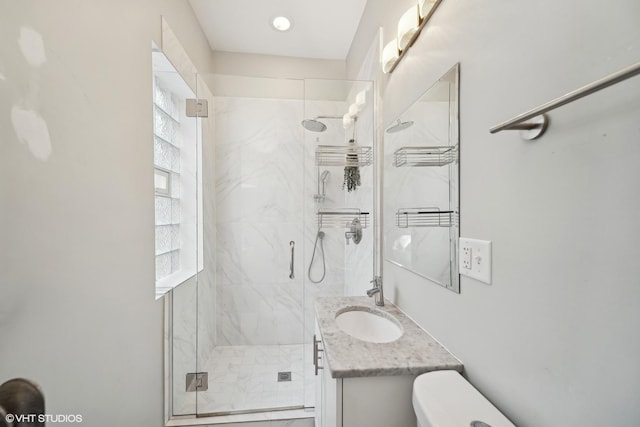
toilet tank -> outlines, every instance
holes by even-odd
[[[482,427],[488,426],[493,427],[516,427],[505,416],[456,371],[445,370],[431,372],[418,376],[414,382],[412,402],[418,421],[418,427],[461,427],[465,426]]]

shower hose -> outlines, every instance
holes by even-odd
[[[323,239],[325,235],[324,231],[318,230],[315,241],[312,256],[309,267],[308,272],[308,277],[311,282],[315,284],[322,282],[325,278],[326,272],[325,258],[323,244]],[[322,275],[320,279],[316,281],[311,276],[311,270],[315,259],[316,251],[318,245],[318,241],[320,241],[320,249],[322,260]]]

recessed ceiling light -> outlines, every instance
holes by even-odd
[[[292,24],[292,20],[284,16],[277,16],[272,19],[271,24],[274,29],[278,31],[285,32],[291,29],[293,25]]]

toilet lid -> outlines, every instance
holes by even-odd
[[[413,397],[413,405],[419,422],[426,427],[449,427],[453,426],[496,427],[516,427],[504,415],[456,371],[445,370],[432,372],[421,375],[414,380]]]

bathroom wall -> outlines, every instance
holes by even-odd
[[[249,76],[290,79],[294,78],[299,79],[307,78],[324,79],[344,79],[346,74],[346,61],[342,60],[285,57],[279,56],[254,54],[231,52],[213,51],[213,63],[211,71],[223,75]]]
[[[640,203],[637,185],[640,180],[638,135],[640,119],[640,79],[636,77],[552,112],[550,127],[541,139],[525,143],[515,131],[490,135],[491,126],[638,61],[640,47],[639,2],[623,0],[608,8],[593,0],[559,2],[544,0],[532,3],[480,0],[444,1],[409,52],[391,76],[378,76],[384,102],[384,124],[388,124],[455,63],[460,61],[461,236],[493,241],[493,280],[490,286],[462,276],[459,296],[390,263],[384,265],[385,293],[464,362],[466,377],[518,426],[637,426],[640,422],[640,369],[635,361],[640,360],[640,346],[636,325],[640,324],[640,288],[634,266],[640,250],[634,243],[640,234],[637,213]],[[347,63],[349,77],[357,74],[363,62],[371,61],[369,45],[381,25],[385,44],[393,38],[398,17],[416,2],[369,0]]]
[[[343,295],[345,291],[345,275],[353,269],[345,263],[345,245],[344,230],[339,228],[325,228],[324,251],[326,274],[322,282],[314,284],[307,278],[318,227],[316,211],[320,208],[345,207],[345,193],[342,188],[343,168],[322,166],[319,171],[330,170],[330,175],[326,187],[326,198],[321,204],[312,197],[318,193],[318,169],[315,163],[315,149],[318,144],[345,144],[345,133],[340,120],[327,120],[328,130],[322,133],[305,132],[300,123],[304,117],[314,117],[319,114],[343,116],[347,108],[345,101],[333,101],[262,98],[217,96],[215,100],[216,122],[216,139],[218,260],[217,291],[219,303],[217,311],[219,345],[294,344],[303,342],[303,318],[305,327],[304,341],[310,343],[313,332],[313,299],[318,296]],[[322,255],[318,244],[311,277],[317,281],[322,275]],[[289,279],[290,245],[292,239],[295,243],[294,279]],[[370,175],[362,171],[367,183],[370,197]],[[299,85],[301,96],[304,82],[299,80],[288,85]],[[264,79],[262,83],[273,87],[277,82]],[[303,285],[306,305],[303,306]]]
[[[302,290],[303,276],[302,263],[303,211],[302,207],[303,181],[303,153],[301,120],[304,116],[301,99],[270,99],[217,96],[215,100],[216,130],[216,168],[217,228],[218,238],[217,249],[218,345],[297,344],[302,342]],[[296,242],[298,261],[294,271],[295,277],[290,279],[290,241]],[[303,88],[301,80],[297,84],[301,96]]]
[[[84,424],[159,426],[163,421],[163,302],[154,298],[154,246],[151,41],[162,47],[160,17],[165,15],[198,69],[207,69],[212,55],[187,2],[165,1],[82,1],[62,0],[54,2],[1,0],[0,9],[0,213],[0,381],[19,376],[29,377],[43,386],[48,414],[82,414]]]
[[[318,79],[299,80],[213,74],[205,77],[209,86],[215,88],[217,185],[218,275],[217,341],[219,345],[284,344],[310,343],[313,333],[313,301],[317,296],[340,295],[355,291],[348,286],[351,277],[367,277],[371,275],[372,233],[367,229],[361,245],[345,245],[344,228],[323,227],[326,274],[322,282],[315,284],[307,277],[318,229],[317,209],[355,207],[371,212],[372,176],[370,167],[361,170],[363,184],[356,192],[348,193],[342,188],[344,167],[316,166],[315,155],[317,145],[345,145],[352,132],[345,132],[341,119],[324,119],[328,130],[320,133],[306,131],[300,124],[303,118],[329,114],[341,117],[347,112],[349,97],[366,87],[372,93],[370,84]],[[360,144],[371,146],[372,103],[368,103],[358,123],[357,137]],[[314,281],[322,277],[322,253],[318,244],[311,273]],[[318,185],[319,176],[325,170],[331,172],[325,188],[327,197],[321,202],[313,198],[321,191]],[[290,240],[295,240],[295,279],[289,279]],[[357,292],[362,295],[368,284],[366,279]]]

